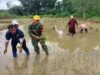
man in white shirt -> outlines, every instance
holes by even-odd
[[[88,32],[87,25],[84,23],[83,22],[80,26],[80,33],[84,32],[83,31],[84,29],[87,34]]]

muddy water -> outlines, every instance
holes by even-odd
[[[69,51],[70,47],[69,47],[65,49],[60,48],[59,43],[60,42],[53,42],[47,41],[46,43],[48,46],[50,55],[47,57],[41,48],[40,46],[41,52],[41,54],[39,56],[35,54],[34,50],[31,44],[31,41],[27,41],[28,48],[30,49],[30,55],[29,57],[25,55],[24,51],[20,54],[18,51],[18,58],[14,59],[13,59],[11,51],[11,47],[8,48],[8,52],[5,56],[3,53],[4,47],[4,35],[6,31],[7,30],[2,30],[4,31],[0,31],[0,75],[100,75],[100,52],[99,43],[96,42],[95,46],[91,47],[94,49],[90,51],[84,51],[80,46],[76,45],[75,46],[73,49],[75,49],[71,52]],[[81,40],[81,41],[85,42],[83,41],[87,38],[86,37]],[[70,39],[69,37],[66,39]],[[77,40],[76,38],[74,41],[74,43],[76,39]]]

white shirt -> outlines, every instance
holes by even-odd
[[[80,28],[83,29],[87,29],[87,25],[83,23],[83,24],[80,25]]]

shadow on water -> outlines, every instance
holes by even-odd
[[[46,57],[41,58],[40,56],[36,55],[34,58],[33,65],[32,63],[33,68],[31,69],[33,70],[32,75],[46,75],[47,70],[48,58],[49,57],[44,56]]]

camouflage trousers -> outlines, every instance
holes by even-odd
[[[32,44],[34,47],[35,52],[38,54],[40,54],[40,50],[38,44],[39,42],[41,44],[42,48],[45,52],[47,56],[49,53],[48,52],[48,48],[46,44],[45,45],[45,40],[41,39],[39,41],[32,39]]]

